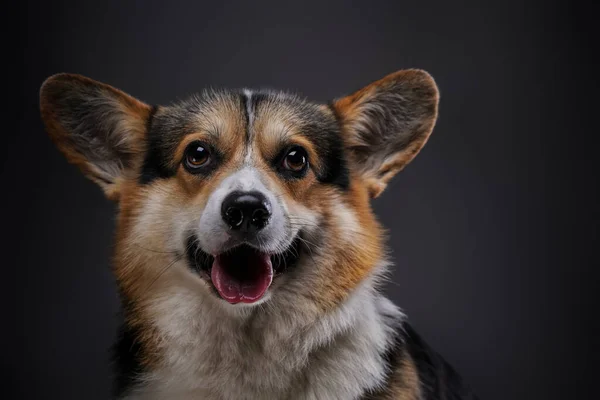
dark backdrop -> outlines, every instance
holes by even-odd
[[[397,266],[387,292],[407,313],[419,332],[461,372],[483,399],[534,399],[585,398],[597,375],[591,368],[598,360],[594,326],[598,259],[598,218],[593,137],[598,132],[591,119],[596,112],[593,96],[599,85],[593,60],[593,10],[570,3],[519,1],[410,1],[366,2],[361,6],[321,0],[317,2],[189,2],[185,6],[170,2],[80,2],[22,2],[17,10],[5,10],[5,40],[17,46],[2,62],[18,71],[5,77],[5,87],[18,87],[3,110],[2,152],[2,321],[2,392],[12,399],[107,399],[110,385],[107,349],[113,339],[118,302],[109,268],[115,208],[96,187],[65,161],[44,133],[38,111],[38,89],[45,77],[57,72],[77,72],[111,84],[151,103],[168,103],[208,86],[284,88],[297,91],[314,100],[323,101],[352,91],[399,68],[426,68],[436,79],[442,92],[439,122],[428,145],[374,205],[378,215],[390,231],[390,243]]]

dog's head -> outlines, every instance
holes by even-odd
[[[322,310],[340,302],[372,271],[382,256],[381,230],[371,210],[370,201],[384,190],[389,180],[412,160],[426,142],[435,123],[439,93],[430,75],[420,70],[404,70],[391,74],[348,96],[325,105],[312,103],[288,94],[266,91],[208,91],[172,106],[151,107],[110,86],[77,75],[61,74],[49,78],[41,88],[41,112],[49,134],[65,156],[103,189],[108,197],[120,202],[115,271],[123,292],[130,297],[146,297],[159,288],[188,288],[224,304],[257,304],[279,296],[301,296]]]

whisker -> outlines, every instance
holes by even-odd
[[[150,284],[147,289],[148,290],[152,287],[159,278],[173,265],[178,261],[181,259],[179,258],[175,258],[172,262],[167,265],[155,278]]]
[[[316,247],[316,245],[301,237],[297,237],[305,244],[308,251],[308,254],[314,264],[316,265],[316,261],[314,258],[313,252],[311,246],[310,246],[311,244]]]
[[[160,272],[153,280],[149,285],[147,289],[148,290],[155,284],[157,280],[161,278],[166,272],[171,267],[178,261],[179,261],[184,257],[180,256],[176,256],[167,266],[160,271]],[[186,245],[185,250],[184,248],[184,253],[186,253],[194,242],[189,243],[191,244]],[[186,238],[186,242],[191,236],[193,235],[188,235]],[[171,253],[178,253],[176,252],[164,252],[168,254]]]

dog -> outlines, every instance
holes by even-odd
[[[434,127],[438,113],[439,93],[433,78],[425,70],[399,70],[347,96],[321,105],[281,91],[209,90],[170,106],[151,106],[111,86],[73,73],[49,76],[40,89],[40,108],[46,131],[61,152],[119,205],[113,267],[122,304],[123,323],[115,348],[115,399],[172,399],[476,399],[452,367],[415,332],[400,309],[385,297],[380,286],[390,265],[386,253],[383,230],[369,203],[381,194],[392,177],[404,168],[425,145]]]

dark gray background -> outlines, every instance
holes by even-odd
[[[107,399],[110,382],[107,349],[113,340],[118,302],[109,268],[115,208],[96,187],[65,161],[44,133],[38,111],[38,88],[46,77],[55,72],[77,72],[114,85],[150,103],[167,103],[209,86],[282,88],[297,91],[314,100],[324,101],[352,91],[399,68],[426,68],[436,79],[442,92],[439,122],[427,147],[373,205],[389,231],[396,267],[388,291],[428,341],[446,357],[484,399],[533,399],[586,398],[597,375],[592,369],[599,359],[594,327],[598,260],[598,205],[595,149],[591,142],[598,129],[590,120],[597,112],[592,99],[599,85],[593,60],[593,11],[571,2],[474,1],[366,2],[361,6],[323,0],[316,2],[190,2],[185,6],[170,2],[100,2],[95,6],[81,2],[22,2],[17,10],[7,10],[4,39],[17,47],[14,53],[5,49],[5,64],[17,70],[4,76],[6,87],[17,86],[2,119],[11,123],[2,131],[3,289],[2,367],[3,393],[14,399]]]

